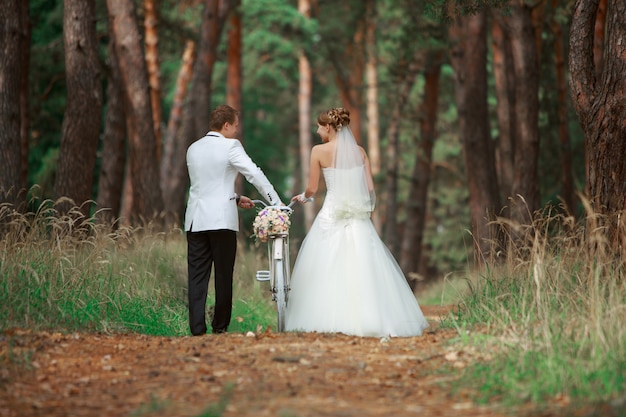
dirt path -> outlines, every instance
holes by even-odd
[[[508,415],[495,407],[474,405],[465,392],[452,392],[455,370],[481,357],[467,350],[456,350],[449,343],[455,332],[436,328],[436,321],[443,309],[425,306],[424,311],[434,325],[422,337],[385,339],[351,337],[342,335],[265,333],[252,335],[232,334],[170,338],[139,335],[116,335],[37,333],[16,330],[0,335],[0,416],[195,416],[390,416],[502,416]],[[32,370],[26,371],[19,364],[28,365]]]

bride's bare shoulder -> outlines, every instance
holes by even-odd
[[[322,154],[327,153],[331,153],[334,149],[333,144],[331,143],[321,143],[323,144],[318,144],[314,146],[313,146],[312,150],[315,152]]]
[[[327,167],[331,165],[334,152],[333,153],[334,148],[332,143],[324,143],[316,145],[312,148],[312,159],[317,161],[321,167]]]

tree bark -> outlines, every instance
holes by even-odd
[[[20,47],[21,29],[20,4],[22,0],[11,0],[0,2],[0,139],[0,203],[17,204],[21,186],[21,176],[20,115],[20,106],[21,54]]]
[[[31,33],[31,25],[29,9],[29,3],[26,1],[20,1],[20,12],[22,35],[20,40],[21,62],[20,93],[20,116],[21,120],[20,125],[21,161],[21,180],[20,189],[28,190],[28,162],[30,129],[29,98],[29,78]]]
[[[182,58],[182,63],[177,77],[175,89],[165,137],[163,156],[160,167],[160,172],[161,184],[163,196],[167,196],[169,188],[168,183],[175,161],[176,151],[180,145],[177,146],[178,133],[181,123],[184,102],[187,92],[192,73],[193,66],[195,61],[196,45],[194,41],[188,40],[185,47]]]
[[[612,249],[619,253],[623,251],[626,239],[621,214],[625,208],[626,196],[626,126],[626,107],[625,103],[626,79],[623,75],[626,73],[626,3],[613,1],[607,3],[607,21],[604,60],[599,76],[596,75],[596,68],[594,60],[594,32],[600,0],[578,0],[575,5],[575,10],[570,31],[570,54],[569,65],[571,74],[570,85],[572,98],[585,135],[586,181],[585,190],[593,211],[597,214],[605,215],[606,219],[597,220],[597,216],[588,216],[589,226],[599,230],[604,230]]]
[[[500,204],[493,143],[490,134],[487,106],[487,81],[486,60],[487,56],[486,17],[484,11],[471,16],[458,18],[449,30],[449,36],[452,43],[451,60],[455,75],[455,94],[459,116],[459,129],[462,141],[469,192],[469,201],[472,239],[474,244],[474,259],[477,266],[493,255],[493,247],[497,233],[490,223],[500,211]]]
[[[241,4],[241,0],[236,0],[230,18],[230,25],[228,33],[227,62],[227,74],[226,97],[226,103],[241,112],[243,111],[242,92],[242,33],[241,14],[238,8]],[[243,141],[243,126],[240,122],[240,141]]]
[[[380,176],[381,170],[380,131],[378,100],[378,83],[377,62],[378,58],[376,48],[376,33],[377,23],[376,0],[365,0],[366,16],[366,24],[365,43],[366,59],[365,66],[366,88],[367,141],[368,156],[371,164],[372,175],[375,181]],[[381,234],[382,226],[379,210],[375,210],[372,214],[372,221],[378,233]]]
[[[533,221],[530,215],[540,208],[539,182],[538,171],[539,143],[539,126],[538,122],[539,110],[539,68],[535,34],[532,22],[532,9],[522,0],[511,5],[511,16],[506,19],[510,27],[513,62],[515,74],[515,82],[516,146],[514,158],[514,177],[512,193],[514,197],[511,207],[511,218],[521,224],[529,224]],[[518,195],[524,200],[519,202]]]
[[[594,30],[594,44],[593,53],[596,76],[599,76],[602,70],[603,65],[604,43],[605,45],[606,25],[607,0],[600,0],[596,16]]]
[[[512,196],[514,172],[515,128],[516,124],[515,103],[515,75],[513,69],[510,34],[503,20],[502,14],[494,11],[492,27],[493,53],[493,69],[497,102],[496,110],[498,125],[498,136],[496,144],[496,164],[501,193],[506,200]]]
[[[227,35],[227,70],[226,93],[226,104],[240,111],[239,141],[244,144],[244,122],[242,92],[243,87],[242,76],[242,38],[241,15],[239,8],[241,4],[241,0],[234,0],[233,9],[230,16],[230,23]],[[238,175],[235,184],[235,191],[239,194],[243,194],[244,188],[242,175]],[[240,229],[244,231],[243,219],[239,218]]]
[[[132,166],[131,160],[127,157],[125,161],[123,179],[121,202],[120,215],[119,223],[121,226],[128,227],[132,225],[131,220],[134,216],[133,211],[133,202],[134,198],[133,191]],[[130,118],[131,116],[127,114],[125,119],[126,121],[126,128],[128,141],[135,136],[134,126]],[[130,146],[129,142],[128,149]]]
[[[558,93],[557,100],[558,131],[561,153],[561,195],[563,203],[569,213],[575,214],[576,210],[576,199],[573,174],[572,153],[569,126],[567,91],[567,80],[565,62],[565,48],[562,29],[560,23],[553,18],[552,25],[554,41],[555,73]],[[554,10],[558,5],[558,0],[552,0]]]
[[[91,203],[83,204],[93,199],[93,188],[95,168],[101,123],[102,97],[100,77],[101,73],[97,50],[98,46],[96,34],[95,0],[64,0],[64,16],[63,21],[67,95],[67,104],[62,127],[62,134],[59,152],[58,168],[55,184],[55,198],[68,197],[75,204],[81,206],[81,212],[86,216],[90,215]],[[65,212],[71,207],[71,203],[62,202],[58,207],[61,212]]]
[[[533,38],[535,42],[535,49],[537,57],[537,61],[540,62],[542,54],[543,39],[542,35],[544,32],[544,23],[546,12],[546,0],[542,0],[538,2],[531,3],[524,0],[522,1],[517,0],[520,5],[526,5],[530,12],[531,23],[533,32]]]
[[[126,108],[130,125],[128,129],[129,135],[129,158],[130,168],[129,172],[132,183],[132,211],[130,217],[131,224],[144,221],[151,221],[163,211],[163,203],[159,182],[157,154],[155,145],[156,141],[154,130],[147,66],[141,44],[134,4],[132,0],[107,0],[110,19],[110,26],[115,42],[115,49],[126,94],[125,99]]]
[[[398,169],[399,147],[398,139],[403,110],[409,99],[409,96],[415,82],[417,75],[422,67],[422,53],[418,49],[414,55],[397,87],[398,91],[387,133],[387,144],[385,192],[384,229],[384,240],[392,253],[397,256],[400,249],[400,240],[397,231],[397,216],[398,206],[397,202],[398,186]]]
[[[208,131],[208,117],[210,110],[211,87],[213,68],[217,58],[217,49],[223,28],[231,6],[229,0],[205,0],[202,16],[201,30],[197,56],[194,64],[188,100],[183,110],[182,124],[174,144],[175,148],[170,171],[165,175],[170,179],[166,182],[164,197],[165,210],[168,216],[172,216],[177,222],[183,218],[189,181],[186,163],[186,151],[190,145]]]
[[[158,18],[156,0],[144,0],[145,16],[144,15],[145,38],[145,55],[149,79],[151,104],[153,120],[153,127],[155,136],[156,156],[158,161],[161,161],[162,121],[161,89],[159,63],[158,44],[159,40],[157,28],[158,22]]]
[[[349,68],[343,68],[340,64],[341,59],[334,57],[331,53],[331,60],[335,69],[335,77],[339,92],[340,97],[344,107],[349,110],[351,119],[350,126],[356,140],[360,145],[363,144],[362,137],[362,113],[361,109],[363,100],[361,94],[363,82],[365,59],[364,42],[365,44],[365,22],[363,19],[357,22],[357,26],[353,36],[353,42],[346,46],[345,56],[350,56]]]
[[[431,170],[433,145],[437,135],[436,128],[438,108],[440,72],[443,52],[437,51],[428,53],[424,75],[425,80],[423,101],[420,117],[420,139],[415,155],[415,161],[408,198],[406,205],[406,221],[404,230],[400,260],[400,264],[410,286],[414,290],[418,281],[411,278],[418,271],[422,256],[422,244],[424,232],[428,198],[428,191]]]
[[[301,172],[301,189],[304,189],[308,183],[310,168],[310,157],[313,139],[312,138],[311,127],[313,124],[311,117],[312,79],[312,74],[310,62],[303,49],[299,53],[299,92],[298,96],[299,116],[299,148]],[[308,231],[312,225],[315,215],[314,204],[304,204],[304,214],[305,230]],[[308,20],[311,16],[311,5],[309,0],[298,0],[298,11]]]
[[[106,93],[107,101],[104,131],[102,141],[102,152],[97,201],[99,210],[99,219],[104,222],[112,223],[121,215],[122,201],[124,186],[124,172],[126,164],[126,147],[127,127],[125,113],[123,83],[115,51],[114,42],[112,38],[109,42],[109,67],[107,89]]]

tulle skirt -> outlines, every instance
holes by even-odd
[[[342,333],[351,335],[379,337],[390,336],[418,336],[429,326],[399,266],[378,235],[370,219],[333,219],[327,210],[322,209],[302,244],[294,266],[286,317],[286,329],[293,331]]]

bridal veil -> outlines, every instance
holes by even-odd
[[[335,169],[336,209],[336,218],[364,218],[369,217],[375,206],[375,193],[366,168],[364,156],[361,149],[357,144],[351,129],[347,126],[337,126],[336,147],[333,163]]]

